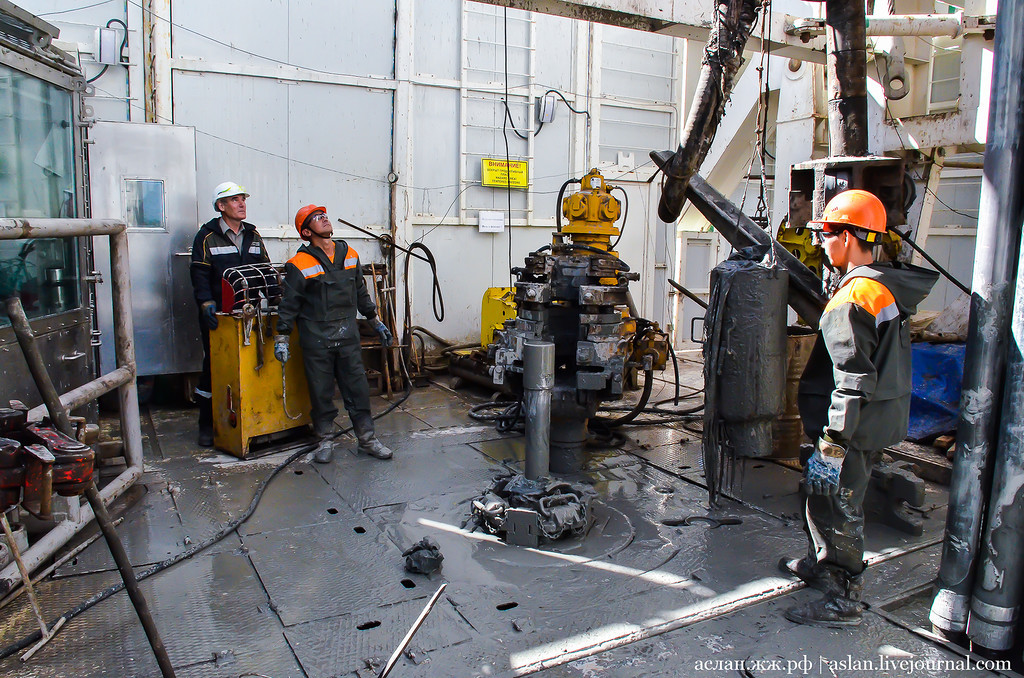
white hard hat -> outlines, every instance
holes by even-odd
[[[234,182],[222,182],[215,188],[212,201],[214,209],[216,209],[218,200],[237,195],[245,195],[247,198],[249,195],[245,188]]]

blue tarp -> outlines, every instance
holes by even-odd
[[[912,393],[908,439],[918,442],[956,431],[964,365],[965,343],[945,343],[941,344],[915,343],[912,347]]]

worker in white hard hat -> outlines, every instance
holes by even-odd
[[[219,214],[200,226],[192,247],[191,276],[195,299],[199,309],[204,357],[201,376],[195,391],[199,407],[199,424],[198,445],[210,448],[213,444],[213,428],[209,331],[218,326],[217,314],[221,303],[221,278],[226,269],[247,264],[270,262],[266,248],[254,225],[245,221],[247,191],[237,183],[228,181],[220,184],[214,189],[212,200],[213,209]]]

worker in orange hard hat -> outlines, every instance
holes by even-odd
[[[339,411],[332,401],[336,381],[358,441],[357,451],[382,459],[390,459],[393,453],[376,438],[369,400],[369,389],[361,356],[361,348],[356,315],[357,310],[371,323],[384,345],[389,347],[394,341],[391,332],[376,316],[376,307],[368,294],[357,253],[344,240],[332,240],[333,228],[325,207],[311,204],[300,208],[295,215],[295,226],[301,238],[307,241],[285,265],[285,279],[275,338],[275,356],[283,363],[289,359],[289,338],[293,325],[297,323],[311,399],[314,430],[321,440],[313,458],[320,463],[329,463],[333,453],[332,428]]]
[[[219,184],[213,191],[212,206],[218,214],[200,227],[193,241],[190,271],[195,300],[199,308],[201,338],[204,351],[202,370],[195,392],[199,408],[198,443],[201,447],[211,447],[214,442],[209,332],[218,326],[217,313],[220,309],[221,295],[221,278],[226,269],[248,264],[270,262],[269,257],[262,239],[253,224],[244,221],[247,215],[246,201],[249,195],[245,188],[234,182],[229,181]]]
[[[803,485],[807,498],[804,524],[810,541],[807,557],[781,560],[780,567],[825,593],[824,598],[786,610],[787,618],[798,623],[834,627],[860,624],[863,562],[863,502],[873,465],[885,447],[903,440],[907,433],[911,387],[909,319],[936,281],[938,273],[902,263],[876,263],[873,249],[887,230],[885,205],[869,191],[854,189],[839,193],[828,202],[821,218],[809,223],[833,268],[843,274],[838,289],[826,306],[819,323],[819,332],[800,383],[799,407],[806,434],[815,442],[813,454],[805,461]]]

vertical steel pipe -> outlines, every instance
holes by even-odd
[[[11,296],[5,300],[6,310],[15,334],[34,381],[52,420],[61,431],[73,437],[72,427],[67,413],[61,404],[58,393],[47,370],[45,362],[36,342],[30,323],[18,296]]]
[[[829,91],[828,112],[830,147],[830,156],[867,156],[868,150],[866,23],[865,0],[826,0],[825,7],[826,11],[827,71]]]
[[[134,334],[130,285],[129,246],[127,230],[123,230],[110,236],[110,241],[112,312],[114,320],[115,360],[117,368],[126,367],[135,370]],[[132,379],[119,387],[120,420],[126,460],[129,466],[143,468],[143,452],[141,432],[141,421],[136,380]]]
[[[1024,71],[1024,7],[1019,3],[1000,3],[997,24],[994,65],[972,289],[970,318],[955,455],[950,489],[943,552],[930,619],[936,630],[949,636],[965,632],[974,582],[986,499],[989,490],[1000,422],[1010,427],[1017,420],[1000,417],[1007,349],[1024,207],[1024,159],[1021,139],[1024,132],[1024,83],[1019,75]]]
[[[553,342],[536,341],[524,343],[523,362],[523,375],[526,439],[525,462],[525,476],[531,480],[536,480],[549,474],[550,458],[550,437],[552,392],[554,381],[555,346]]]

